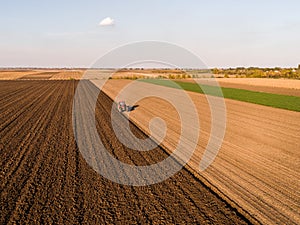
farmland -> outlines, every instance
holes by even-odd
[[[293,96],[300,96],[300,80],[284,79],[279,79],[257,78],[215,78],[219,86],[227,88],[231,88],[240,89],[259,92],[263,92],[277,94]],[[211,83],[208,79],[199,79],[188,79],[180,80],[178,81],[190,82],[194,83],[196,81],[204,85],[207,85]]]
[[[70,70],[54,69],[48,70],[50,69],[35,69],[37,70],[31,69],[26,69],[22,70],[0,70],[0,80],[52,80],[56,80],[81,79],[82,76],[84,72],[84,70]]]
[[[300,129],[300,115],[297,111],[275,108],[279,105],[278,95],[291,100],[283,103],[298,106],[299,82],[290,80],[219,78],[225,96],[234,92],[233,99],[226,98],[226,131],[222,146],[215,160],[206,171],[199,172],[199,163],[210,138],[212,117],[207,99],[200,90],[195,92],[193,81],[188,79],[176,81],[186,92],[195,105],[198,113],[200,124],[199,138],[195,152],[188,164],[178,173],[161,183],[143,187],[128,186],[115,183],[103,177],[89,166],[79,150],[74,137],[72,122],[72,107],[74,94],[79,81],[85,70],[53,70],[0,71],[0,156],[0,177],[2,182],[0,186],[0,224],[28,223],[91,224],[116,223],[145,223],[149,224],[174,223],[198,223],[237,224],[256,223],[271,224],[275,223],[288,224],[299,224],[300,219],[299,208],[300,171],[299,167]],[[158,81],[150,78],[143,82],[120,78],[132,74],[127,70],[122,71],[107,82],[97,101],[95,115],[98,133],[107,150],[117,159],[131,165],[151,165],[168,157],[175,149],[181,134],[180,117],[173,105],[162,99],[154,97],[147,97],[137,102],[133,102],[133,97],[140,97],[148,90],[165,93],[179,103],[183,109],[188,109],[182,97],[182,90],[165,86],[152,84]],[[117,138],[111,125],[111,110],[113,101],[123,88],[132,84],[125,102],[138,107],[133,111],[125,114],[130,120],[130,130],[139,138],[144,139],[151,134],[149,124],[153,118],[160,117],[167,124],[167,132],[160,146],[148,152],[133,150],[123,145]],[[247,91],[257,93],[261,96],[275,96],[272,107],[249,103],[242,99],[236,102],[237,90],[249,94]],[[96,89],[98,73],[110,74],[110,70],[92,70],[89,75],[96,80],[85,81],[85,92],[89,93]],[[126,136],[124,116],[117,116],[113,121],[119,125],[122,136]],[[140,70],[134,76],[158,72],[157,76],[163,72]],[[188,131],[193,131],[195,124],[193,118],[190,118]],[[140,144],[132,142],[137,149],[143,149]],[[184,142],[192,141],[188,134]],[[201,79],[204,85],[208,84],[205,79]],[[260,91],[272,90],[265,94]],[[190,151],[187,143],[186,151]]]
[[[299,130],[300,116],[299,112],[278,109],[229,99],[225,99],[227,113],[226,132],[221,149],[212,165],[205,171],[199,174],[199,164],[211,134],[211,112],[206,97],[200,93],[188,92],[196,107],[199,114],[200,128],[200,138],[194,154],[188,165],[189,169],[203,180],[221,196],[236,207],[246,211],[252,217],[265,224],[281,223],[286,224],[298,224],[300,220],[299,207],[300,172],[299,168],[300,128]],[[174,150],[179,140],[181,124],[178,115],[174,112],[174,108],[167,102],[155,97],[148,97],[138,102],[130,102],[136,97],[142,96],[145,90],[167,93],[179,102],[180,107],[186,108],[186,102],[181,98],[182,94],[181,90],[150,84],[145,82],[120,80],[110,80],[104,88],[111,98],[115,98],[121,90],[130,85],[126,98],[129,104],[136,104],[140,106],[129,114],[130,118],[144,130],[150,134],[149,123],[153,117],[161,117],[166,123],[168,131],[162,145],[167,147],[170,153]],[[195,123],[192,117],[188,130],[192,130]]]
[[[248,90],[233,88],[221,87],[222,93],[217,91],[220,88],[212,85],[201,84],[201,88],[197,83],[193,82],[187,82],[177,81],[173,82],[169,80],[155,79],[147,79],[142,81],[150,83],[164,86],[168,87],[177,88],[185,90],[203,94],[205,88],[205,94],[210,95],[222,97],[231,99],[236,100],[258,104],[268,106],[296,111],[300,111],[300,97],[296,96],[291,96],[260,92],[252,91]]]
[[[80,154],[73,135],[72,120],[72,102],[76,86],[79,81],[53,81],[20,80],[16,81],[0,81],[0,156],[0,176],[1,180],[0,191],[0,224],[8,224],[54,224],[92,224],[115,223],[135,224],[146,223],[152,224],[171,223],[182,223],[186,224],[197,223],[248,224],[244,217],[196,178],[188,170],[183,169],[174,176],[164,182],[144,187],[125,186],[114,183],[100,176],[87,164]],[[116,139],[110,124],[110,109],[113,103],[103,92],[97,100],[96,119],[99,134],[106,148],[117,158],[130,164],[149,164],[167,157],[167,153],[159,147],[149,153],[132,151],[124,146]],[[146,135],[131,123],[131,128],[134,134],[142,139]],[[91,84],[86,88],[94,88]],[[122,122],[121,118],[117,118],[118,122]]]
[[[295,225],[300,225],[300,20],[299,14],[300,1],[191,1],[187,3],[182,1],[19,1],[5,1],[1,4],[0,69],[0,225],[132,225]]]

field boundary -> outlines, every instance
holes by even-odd
[[[252,216],[235,202],[205,178],[199,174],[196,170],[187,163],[188,164],[185,164],[183,168],[187,171],[204,186],[207,188],[215,195],[220,199],[228,204],[230,208],[243,218],[247,223],[252,224],[262,224],[262,223]],[[136,127],[143,133],[146,135],[150,138],[150,134],[139,125],[137,121],[130,119],[127,115],[123,114],[121,114],[125,117]],[[167,155],[170,155],[170,151],[165,145],[161,143],[159,144],[155,138],[151,138],[152,140],[160,146]],[[173,158],[179,163],[182,164],[180,158],[176,157]],[[108,94],[103,91],[104,94],[114,102],[114,101]]]
[[[208,85],[202,85],[200,86],[196,83],[177,81],[173,81],[162,79],[141,79],[139,81],[167,87],[179,89],[181,88],[187,91],[195,92],[197,93],[210,95],[218,97],[223,97],[229,99],[245,102],[276,108],[278,108],[293,111],[300,112],[300,97],[294,96],[275,94],[274,93],[260,92],[242,89],[234,88],[221,87]],[[222,89],[222,95],[216,90]],[[205,92],[200,88],[202,87],[205,88]]]

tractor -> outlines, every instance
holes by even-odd
[[[125,101],[119,101],[117,107],[119,112],[123,112],[127,111],[129,106],[126,106],[126,105]]]

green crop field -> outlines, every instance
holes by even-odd
[[[267,106],[284,109],[300,112],[300,97],[276,94],[261,92],[252,91],[241,89],[231,88],[227,88],[221,87],[222,93],[219,88],[220,87],[204,85],[199,86],[197,83],[192,83],[188,82],[176,81],[161,79],[143,79],[139,81],[141,81],[173,88],[182,89],[189,91],[200,93],[204,94],[205,89],[205,94],[222,97],[222,94],[226,98],[236,100]]]

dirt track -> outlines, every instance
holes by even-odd
[[[146,223],[159,224],[164,223],[181,224],[201,223],[214,224],[246,224],[245,220],[228,205],[184,169],[171,178],[162,183],[144,187],[123,186],[112,182],[100,176],[88,166],[81,156],[74,140],[72,126],[72,102],[77,81],[0,81],[0,151],[0,224],[84,224],[101,224],[106,223],[133,224]],[[105,145],[118,159],[133,164],[149,164],[168,156],[160,147],[149,153],[132,152],[116,140],[110,126],[110,108],[113,102],[106,96],[101,94],[97,103],[96,118],[98,127],[107,127],[98,131]],[[144,134],[133,125],[131,131],[141,138],[145,138]]]
[[[226,199],[237,207],[245,210],[253,217],[265,224],[299,224],[300,220],[300,191],[300,141],[300,113],[242,102],[226,99],[227,121],[226,133],[223,144],[215,161],[206,171],[199,174],[205,180],[213,187]],[[132,98],[141,96],[148,90],[167,93],[179,102],[182,107],[186,109],[186,102],[181,99],[182,91],[137,81],[135,85],[130,87],[126,99],[129,104],[139,104],[138,108],[129,114],[131,119],[147,132],[149,132],[149,121],[156,116],[161,117],[166,123],[168,127],[168,132],[162,144],[172,151],[177,144],[180,133],[180,121],[169,103],[153,97],[148,97],[136,103],[131,102]],[[198,109],[201,127],[198,147],[189,164],[194,172],[198,174],[200,161],[209,139],[211,126],[210,108],[204,95],[189,92],[189,94]],[[127,85],[132,82],[125,80],[110,80],[105,87],[105,91],[113,98]],[[191,128],[195,125],[192,117],[190,123]]]

